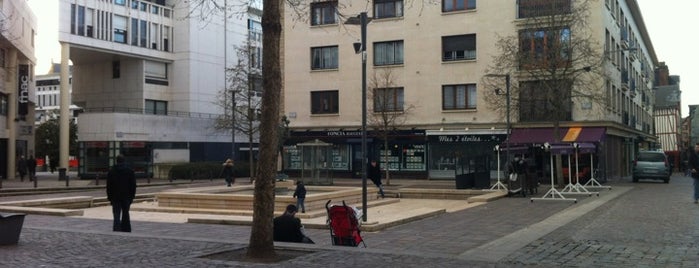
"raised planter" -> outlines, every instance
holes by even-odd
[[[0,213],[0,245],[13,245],[18,243],[19,238],[22,228],[24,219],[26,214],[6,214]]]

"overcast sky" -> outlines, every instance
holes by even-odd
[[[680,87],[682,91],[682,117],[688,116],[688,104],[699,104],[699,74],[695,71],[699,62],[699,49],[695,48],[696,43],[689,39],[694,36],[693,29],[699,6],[699,0],[637,0],[641,9],[645,24],[651,38],[658,60],[667,64],[671,75],[679,75],[681,80]],[[58,0],[28,0],[29,4],[38,18],[37,43],[36,55],[37,61],[36,74],[45,74],[49,69],[51,62],[60,62],[60,47],[57,41],[57,20]]]

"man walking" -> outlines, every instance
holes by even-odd
[[[36,168],[37,164],[36,159],[32,156],[30,155],[28,159],[26,161],[26,167],[29,177],[30,181],[32,181],[36,179]]]
[[[116,159],[116,165],[113,166],[108,173],[107,180],[107,196],[112,206],[113,214],[113,231],[131,232],[130,218],[129,213],[130,206],[135,197],[136,187],[135,173],[131,168],[127,166],[123,155],[118,155]]]
[[[695,144],[694,149],[690,155],[688,163],[688,167],[691,173],[691,177],[693,178],[694,193],[693,191],[694,204],[699,203],[699,142]]]

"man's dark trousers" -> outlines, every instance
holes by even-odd
[[[131,203],[131,200],[125,199],[127,200],[115,200],[111,202],[113,210],[113,231],[131,232],[130,218],[129,211]]]

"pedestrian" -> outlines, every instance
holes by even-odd
[[[29,176],[30,181],[33,181],[35,178],[36,180],[36,167],[37,163],[35,158],[34,158],[31,154],[27,160],[26,159],[27,172]]]
[[[385,197],[383,186],[381,180],[381,172],[379,164],[375,160],[371,160],[370,164],[367,169],[367,174],[370,180],[379,188],[379,192],[382,198],[386,198]]]
[[[220,176],[224,178],[227,185],[229,188],[234,183],[235,179],[233,175],[234,171],[233,170],[234,164],[233,160],[229,158],[223,163],[223,167]]]
[[[691,153],[689,159],[688,164],[693,180],[694,191],[693,192],[694,204],[699,203],[699,142],[695,144],[694,149]]]
[[[292,197],[297,198],[297,208],[301,208],[301,213],[305,213],[305,205],[304,203],[306,195],[307,192],[303,182],[301,181],[297,181],[297,183],[296,188]]]
[[[518,154],[514,158],[508,165],[508,187],[508,196],[510,196],[521,192],[522,196],[526,196],[524,190],[523,190],[526,178],[525,175],[526,169],[526,165],[523,156]]]
[[[135,197],[136,189],[136,182],[134,170],[126,165],[124,155],[118,155],[116,159],[116,164],[109,170],[107,177],[107,196],[112,206],[113,218],[113,231],[131,232],[131,228],[129,210],[132,203]]]
[[[27,161],[22,154],[19,159],[17,165],[17,170],[19,173],[22,182],[27,173]]]
[[[49,160],[49,165],[51,174],[53,174],[56,169],[58,162],[58,157],[51,157]]]
[[[285,212],[281,215],[273,219],[273,241],[288,242],[307,243],[314,244],[314,242],[305,234],[303,225],[301,223],[300,219],[296,218],[295,215],[298,210],[296,206],[290,203],[286,208]]]

